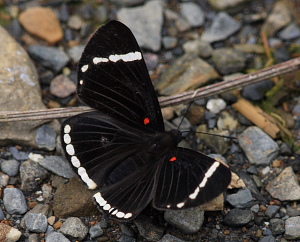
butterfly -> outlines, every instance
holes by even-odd
[[[177,130],[165,131],[161,109],[139,46],[134,36],[128,27],[120,22],[113,20],[102,26],[95,32],[85,47],[78,65],[78,76],[77,91],[78,95],[83,102],[95,110],[74,116],[64,121],[61,131],[62,146],[66,157],[82,180],[90,189],[95,190],[93,197],[99,209],[112,218],[121,221],[128,221],[133,219],[152,201],[153,207],[160,210],[175,209],[183,209],[198,206],[213,199],[225,191],[231,180],[231,172],[227,166],[203,154],[193,150],[178,147],[178,143],[182,140],[181,133]]]

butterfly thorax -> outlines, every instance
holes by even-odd
[[[157,155],[162,156],[166,154],[171,149],[175,148],[182,139],[181,133],[177,130],[172,130],[168,132],[158,133],[151,138],[147,140],[146,146],[147,148],[147,152],[152,155]]]

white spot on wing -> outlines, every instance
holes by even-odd
[[[118,213],[118,209],[115,210],[110,214],[114,215]]]
[[[118,212],[116,215],[116,217],[121,218],[122,218],[126,215],[122,212]]]
[[[105,206],[107,203],[107,201],[102,198],[104,197],[102,197],[100,192],[97,192],[97,193],[93,195],[96,200],[97,203],[101,206]]]
[[[190,194],[189,197],[191,199],[195,199],[197,196],[200,190],[200,189],[201,188],[197,187],[194,192],[195,193]]]
[[[110,210],[111,209],[111,205],[110,204],[106,204],[103,208],[105,210]]]
[[[85,66],[82,66],[81,70],[82,72],[86,72],[88,69],[88,65],[83,65]]]
[[[104,62],[108,62],[110,60],[108,58],[96,57],[93,59],[93,63],[96,64]]]
[[[65,143],[68,144],[72,143],[71,142],[71,138],[69,134],[64,134],[63,138]]]
[[[70,133],[71,129],[71,126],[67,124],[68,125],[65,125],[64,129],[64,133],[68,134],[66,133]]]
[[[219,167],[220,163],[217,161],[216,160],[213,164],[208,170],[205,174],[205,176],[199,186],[200,187],[204,187],[209,177],[211,177],[218,167]]]
[[[125,62],[129,62],[139,60],[143,59],[142,58],[142,54],[140,52],[136,51],[137,52],[130,52],[126,54],[118,55],[119,54],[111,55],[110,55],[108,59],[113,62],[117,62],[117,61],[121,60]],[[105,58],[98,58],[101,59],[107,59]]]
[[[76,156],[72,156],[71,158],[71,162],[74,167],[79,168],[81,164],[79,160]]]
[[[126,213],[124,216],[125,219],[132,217],[132,213]]]
[[[94,189],[98,186],[97,185],[92,179],[90,179],[87,173],[85,168],[81,167],[78,168],[78,173],[83,181],[86,183],[89,189]]]
[[[72,144],[68,144],[66,147],[66,152],[71,156],[75,154],[74,146]]]
[[[185,203],[183,202],[179,203],[177,205],[178,208],[182,208],[183,207]]]
[[[81,81],[80,79],[79,84],[82,85],[84,81],[82,79]]]

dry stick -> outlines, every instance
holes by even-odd
[[[288,61],[266,68],[251,74],[245,75],[235,79],[221,82],[203,87],[195,90],[183,93],[178,95],[174,95],[169,97],[163,97],[159,98],[160,103],[161,107],[173,106],[185,103],[188,103],[192,101],[214,95],[219,94],[257,82],[274,77],[278,75],[284,74],[293,71],[298,70],[300,66],[300,57]],[[88,107],[73,107],[69,108],[60,108],[40,110],[26,111],[22,111],[0,112],[0,122],[23,121],[49,119],[64,118],[72,116],[76,114],[93,110]]]

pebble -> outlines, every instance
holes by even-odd
[[[79,45],[72,47],[68,50],[68,54],[71,58],[73,62],[78,63],[79,60],[85,47],[84,45]]]
[[[269,36],[274,36],[276,32],[286,26],[291,22],[292,18],[290,10],[287,4],[283,1],[277,1],[274,5],[274,6],[271,13],[267,18],[262,27],[261,30],[262,33],[266,33]]]
[[[46,238],[46,242],[70,242],[70,240],[68,239],[62,234],[58,232],[52,232],[48,234],[47,234]]]
[[[18,150],[16,147],[10,147],[9,150],[12,154],[15,159],[19,161],[23,161],[28,159],[28,153],[27,153],[23,151]]]
[[[170,36],[166,36],[162,38],[162,42],[165,49],[171,49],[175,47],[176,47],[178,41],[177,38]]]
[[[70,178],[76,176],[75,172],[72,169],[69,163],[64,157],[58,156],[45,156],[45,158],[40,160],[39,159],[39,164],[46,169],[51,172],[58,175],[66,178]]]
[[[237,208],[248,208],[254,205],[253,204],[254,199],[249,189],[247,188],[245,189],[239,190],[238,192],[230,195],[227,195],[226,200],[229,203],[234,207]]]
[[[211,99],[207,102],[206,107],[211,113],[216,114],[220,113],[220,111],[224,110],[226,107],[226,102],[222,99],[219,98],[215,99]]]
[[[204,221],[204,212],[201,207],[194,207],[196,208],[192,208],[181,210],[166,210],[164,214],[164,218],[166,222],[177,228],[183,232],[187,234],[190,234],[197,233],[200,229]]]
[[[54,129],[48,125],[43,125],[39,128],[38,128],[36,136],[36,142],[39,148],[44,149],[51,151],[55,149],[56,147],[56,137],[57,135]]]
[[[188,41],[183,44],[183,48],[185,52],[195,53],[197,55],[202,58],[207,58],[211,56],[213,51],[213,50],[212,46],[208,43],[199,39],[195,39],[197,40],[192,40]]]
[[[68,20],[68,24],[67,22],[69,28],[76,30],[80,30],[84,23],[80,16],[78,15],[71,15]]]
[[[89,229],[89,233],[91,237],[91,238],[95,238],[100,237],[103,233],[103,231],[100,225],[101,224],[97,224],[93,226]]]
[[[184,241],[172,235],[168,234],[167,234],[165,235],[164,235],[162,239],[157,242],[184,242]]]
[[[266,189],[270,194],[272,197],[281,201],[291,201],[300,200],[300,188],[297,176],[296,176],[291,167],[287,167],[272,181],[270,181],[266,187]]]
[[[232,0],[228,1],[220,0],[208,0],[209,4],[214,8],[218,10],[222,10],[231,9],[247,3],[247,0]]]
[[[236,20],[229,15],[225,12],[219,12],[215,17],[210,27],[204,30],[204,31],[201,36],[201,41],[205,41],[210,43],[227,39],[230,36],[236,32],[241,28],[241,23]]]
[[[295,23],[293,22],[290,24],[278,33],[278,36],[283,40],[291,40],[300,37],[300,27]]]
[[[230,48],[226,47],[227,48],[220,48],[213,51],[212,55],[212,59],[214,62],[218,70],[222,75],[226,75],[237,72],[242,71],[246,64],[246,59],[245,55],[241,52],[233,49],[234,48]]]
[[[266,236],[260,239],[259,242],[276,242],[275,237],[271,235],[267,236]]]
[[[11,160],[3,160],[0,165],[1,167],[1,171],[5,173],[9,176],[16,176],[18,174],[19,170],[20,163],[17,160],[13,159]]]
[[[32,232],[41,233],[42,233],[46,232],[48,224],[47,219],[47,218],[44,214],[40,213],[30,213],[26,216],[25,221],[25,223],[28,230]]]
[[[28,209],[26,200],[22,192],[17,188],[6,188],[4,189],[3,202],[4,206],[7,212],[12,215],[13,214],[22,214],[26,213]]]
[[[20,168],[21,186],[21,190],[25,190],[30,191],[36,189],[37,185],[41,183],[44,179],[48,177],[49,174],[48,171],[35,162],[31,160],[28,160],[21,164]]]
[[[251,210],[244,210],[236,208],[231,210],[230,210],[228,214],[225,217],[223,221],[223,223],[229,226],[244,226],[254,219],[254,217]]]
[[[199,27],[203,25],[204,24],[205,16],[204,12],[198,4],[191,2],[184,2],[180,4],[180,12],[183,17],[187,20],[192,27]]]
[[[0,187],[2,188],[7,186],[10,178],[9,176],[1,172],[0,173]]]
[[[269,205],[271,206],[268,206],[266,212],[265,210],[265,214],[270,218],[273,218],[278,212],[280,208],[280,206],[273,205]]]
[[[31,7],[22,12],[19,17],[19,21],[26,30],[32,34],[37,36],[45,40],[50,44],[54,44],[63,39],[63,32],[59,21],[56,15],[53,10],[49,8],[37,7]]]
[[[117,13],[117,19],[129,27],[135,36],[140,47],[148,49],[155,51],[159,51],[161,47],[161,33],[163,21],[163,6],[161,1],[150,1],[140,7],[128,8],[121,8]],[[150,19],[152,24],[148,24]]]
[[[58,231],[66,236],[69,236],[73,238],[74,239],[81,241],[82,240],[86,237],[88,233],[88,229],[87,227],[79,218],[75,217],[69,217],[71,218],[67,218],[65,222],[64,222],[62,226]]]
[[[285,222],[285,231],[284,238],[288,239],[289,240],[296,240],[300,239],[300,216],[295,216],[297,217],[292,217],[287,219]]]
[[[50,88],[50,93],[60,98],[65,98],[76,92],[76,86],[74,82],[70,80],[70,78],[69,77],[62,74],[57,76],[51,81]]]
[[[18,241],[22,234],[19,230],[8,225],[3,223],[0,223],[0,240],[4,242],[13,242]]]
[[[150,241],[157,241],[161,239],[163,237],[164,233],[164,229],[161,227],[156,225],[152,222],[150,218],[142,214],[141,214],[133,221],[139,232],[139,234],[147,240]]]
[[[238,140],[241,147],[244,151],[248,159],[252,164],[265,165],[269,164],[277,157],[279,150],[278,144],[264,132],[259,128],[255,126],[251,126],[244,130],[243,133],[238,136]]]
[[[273,235],[279,235],[284,233],[285,231],[285,224],[284,220],[278,218],[274,218],[270,220],[270,225],[272,232]]]
[[[265,94],[274,86],[274,82],[270,80],[265,80],[265,81],[254,83],[247,86],[243,88],[242,95],[245,98],[252,101],[258,101],[264,98]]]
[[[34,45],[30,45],[28,49],[28,51],[32,58],[46,68],[48,68],[52,70],[56,73],[60,71],[61,71],[62,68],[66,66],[70,59],[63,50],[59,49],[61,48],[42,46]]]

